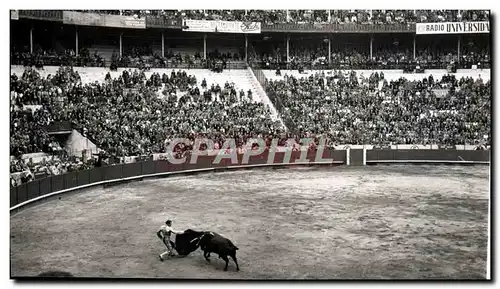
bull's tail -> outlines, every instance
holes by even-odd
[[[232,243],[233,242],[229,240],[230,245],[232,246],[235,251],[240,249]]]

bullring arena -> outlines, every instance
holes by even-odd
[[[282,10],[10,10],[10,279],[61,275],[85,278],[265,279],[489,279],[489,196],[491,144],[491,63],[490,10]],[[199,249],[184,257],[161,259],[166,249],[156,234],[167,219],[173,220],[173,230],[213,231],[229,238],[238,248],[239,272],[231,259],[228,272],[215,252],[208,263]],[[257,147],[247,141],[258,139]]]
[[[486,275],[489,180],[489,166],[390,165],[359,167],[304,167],[277,169],[259,169],[169,177],[161,179],[149,179],[105,188],[97,187],[66,195],[23,209],[11,216],[11,276],[16,277],[35,276],[43,271],[56,270],[67,271],[78,277],[259,279],[405,279],[438,278],[483,279]],[[228,272],[223,272],[224,262],[216,257],[208,264],[199,250],[184,258],[174,258],[161,263],[156,256],[165,249],[154,233],[167,218],[172,218],[176,229],[214,230],[231,239],[240,248],[238,255],[241,271],[237,273],[231,261]]]

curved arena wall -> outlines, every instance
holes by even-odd
[[[16,212],[25,206],[59,194],[75,191],[98,185],[103,185],[138,180],[145,178],[166,176],[176,174],[187,174],[191,173],[262,167],[276,167],[300,165],[362,165],[384,163],[427,163],[450,164],[490,164],[490,151],[438,150],[386,150],[349,149],[345,150],[324,150],[322,159],[331,159],[327,161],[317,161],[315,151],[307,152],[307,162],[299,160],[301,152],[297,151],[292,152],[289,161],[284,161],[285,153],[278,151],[270,162],[267,151],[257,156],[251,156],[246,164],[243,163],[243,154],[237,155],[237,162],[233,163],[228,158],[224,158],[218,163],[214,163],[216,156],[198,156],[197,162],[191,165],[189,156],[183,164],[173,164],[165,160],[152,161],[152,160],[140,162],[101,167],[58,175],[51,176],[10,188],[10,213]]]

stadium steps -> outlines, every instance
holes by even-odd
[[[66,139],[64,143],[64,148],[69,155],[73,155],[81,158],[83,152],[87,150],[87,155],[90,156],[97,153],[101,150],[96,144],[86,137],[82,135],[79,131],[73,129],[70,135]]]
[[[275,107],[267,95],[265,91],[254,74],[250,67],[248,67],[246,71],[247,71],[249,82],[251,82],[253,89],[253,91],[256,91],[262,102],[268,106],[270,110],[272,119],[280,121],[283,127],[287,128],[286,127],[283,121],[277,111]]]

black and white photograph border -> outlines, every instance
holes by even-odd
[[[222,9],[226,8],[237,9],[267,9],[277,8],[302,9],[352,9],[356,8],[415,9],[453,9],[491,9],[492,17],[496,17],[496,12],[499,11],[497,2],[482,1],[464,2],[450,2],[436,3],[436,1],[419,1],[415,3],[402,3],[398,1],[386,1],[379,3],[374,3],[370,1],[344,2],[334,3],[323,1],[309,1],[305,3],[285,2],[253,1],[246,6],[246,3],[236,3],[232,1],[218,1],[210,4],[204,1],[194,0],[187,3],[166,3],[156,2],[144,3],[129,1],[124,2],[106,3],[95,1],[87,1],[80,6],[75,5],[74,9],[100,9],[121,8],[134,9],[132,8],[164,9],[163,4],[168,5],[168,9],[198,9],[203,8]],[[11,280],[10,255],[11,245],[6,233],[2,240],[3,245],[2,271],[6,288],[17,286],[31,287],[40,286],[78,286],[98,288],[110,286],[122,286],[136,288],[144,286],[195,286],[202,285],[198,282],[191,284],[169,284],[169,280],[163,280],[152,283],[127,282],[124,278],[119,283],[99,282],[94,283],[78,282],[70,282],[59,283],[52,282],[44,284],[40,282],[23,284]],[[4,3],[5,23],[0,28],[4,30],[4,35],[10,35],[7,13],[8,9],[58,9],[62,8],[69,9],[70,3],[62,1],[45,2],[41,3],[34,1],[24,1],[13,3]],[[493,197],[494,188],[491,186],[490,197],[488,229],[489,231],[487,280],[498,275],[490,271],[497,267],[489,265],[493,254],[493,243],[497,239],[491,237],[491,231],[495,230],[489,226],[494,224],[494,210],[491,209],[496,198]],[[225,286],[291,286],[289,282],[282,284],[276,283],[268,284],[263,283],[246,284],[240,283],[202,284],[206,286],[212,286],[216,287]],[[358,283],[340,284],[331,283],[331,285],[350,286],[387,286],[387,283],[358,281]],[[5,232],[11,231],[11,215],[6,208],[4,220],[1,224]],[[6,56],[9,51],[9,40],[1,46],[4,57],[0,59],[6,62],[3,67],[10,67],[9,60]],[[1,126],[4,134],[9,135],[8,103],[4,106],[5,112],[5,124]],[[433,281],[431,280],[419,280],[411,286],[441,286],[441,284],[428,283],[416,284],[420,281]],[[2,138],[1,145],[5,151],[9,151],[9,138]],[[466,282],[460,282],[451,286],[466,286],[487,285],[483,283],[475,284]],[[492,159],[490,166],[491,171],[490,179],[496,178],[496,171],[492,168],[497,159]],[[9,168],[5,165],[6,172],[2,175],[5,179],[5,185],[9,184]],[[495,98],[495,88],[491,95],[494,106],[492,113],[497,110]],[[9,86],[8,75],[4,75],[5,89],[6,94]],[[393,286],[406,286],[411,285],[406,283],[391,282]],[[9,196],[6,192],[3,196],[5,198],[4,203],[9,203]],[[496,40],[497,29],[491,28],[494,33],[491,37]],[[496,45],[492,44],[493,50],[490,55],[496,55]],[[297,282],[299,286],[307,286],[310,284],[303,282]],[[319,286],[329,286],[328,282],[320,282]],[[498,81],[497,76],[493,71],[491,77]],[[494,140],[497,132],[493,122],[495,130],[492,135]],[[492,121],[496,123],[496,117],[492,116]],[[492,57],[496,65],[497,57]],[[8,102],[9,98],[5,96],[4,100]],[[497,143],[492,140],[492,147]],[[5,73],[11,74],[6,68]],[[497,23],[492,20],[492,26]],[[208,279],[206,283],[212,283]]]

